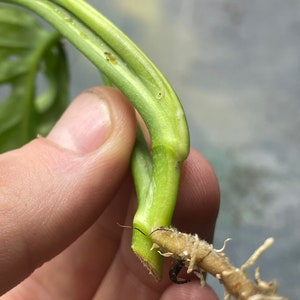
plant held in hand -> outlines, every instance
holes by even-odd
[[[13,59],[6,65],[1,63],[0,83],[10,84],[12,91],[10,97],[0,104],[0,134],[5,138],[0,142],[4,142],[17,130],[23,128],[23,133],[16,146],[31,138],[62,112],[66,105],[67,68],[63,50],[60,40],[60,33],[80,51],[102,72],[105,82],[120,89],[132,102],[142,118],[148,132],[144,131],[144,125],[139,127],[132,159],[132,169],[138,200],[138,207],[133,220],[133,229],[132,249],[158,280],[162,277],[162,256],[172,256],[176,262],[170,272],[171,278],[178,283],[182,283],[176,276],[183,265],[188,266],[188,272],[195,272],[201,277],[201,270],[209,272],[218,278],[223,283],[228,294],[226,300],[231,295],[240,300],[281,300],[286,299],[276,295],[276,290],[272,285],[260,280],[258,271],[256,277],[256,283],[252,283],[245,274],[245,269],[254,262],[263,251],[269,246],[270,242],[260,247],[241,269],[237,269],[231,265],[225,255],[197,237],[179,232],[170,227],[176,202],[182,164],[189,152],[189,133],[183,109],[173,89],[163,75],[133,42],[100,13],[83,0],[0,0],[0,2],[19,5],[35,12],[55,27],[57,31],[47,32],[37,27],[35,21],[24,13],[2,4],[0,14],[0,31],[4,32],[0,38],[0,44],[5,46],[0,51],[1,59],[16,55],[24,60],[21,68],[14,64]],[[35,91],[34,80],[37,76],[42,63],[50,88],[38,101],[34,101]],[[16,42],[12,29],[17,23],[19,27],[18,35],[27,32],[34,33],[34,46],[26,44],[26,51]],[[6,116],[10,116],[16,97],[26,99],[24,106],[19,104],[19,117],[10,124]],[[150,150],[145,140],[144,135],[149,133],[151,140]],[[30,119],[37,120],[32,129],[27,126]],[[60,68],[58,79],[54,73],[54,68]],[[10,13],[10,18],[5,17],[4,9]],[[152,249],[153,244],[159,251]]]
[[[170,226],[176,202],[182,162],[187,157],[189,150],[189,135],[184,112],[180,103],[174,91],[166,79],[147,57],[139,50],[135,44],[100,13],[83,0],[59,0],[55,1],[43,0],[3,0],[2,2],[17,4],[30,9],[38,14],[50,23],[91,61],[104,75],[106,81],[120,89],[132,102],[143,119],[151,136],[151,151],[146,146],[143,135],[139,132],[132,160],[132,169],[139,203],[133,222],[133,227],[138,228],[146,234],[150,234],[152,230],[160,226]],[[156,278],[160,280],[162,271],[162,264],[160,255],[150,250],[152,243],[150,238],[135,230],[133,234],[132,248]]]

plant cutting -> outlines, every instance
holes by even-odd
[[[183,109],[173,89],[161,73],[145,55],[115,26],[86,2],[82,0],[59,0],[55,1],[43,0],[3,0],[2,2],[23,6],[35,12],[51,24],[95,65],[102,73],[107,84],[117,87],[130,99],[142,118],[150,135],[151,142],[150,149],[145,140],[145,130],[139,129],[132,158],[132,169],[138,200],[138,207],[133,220],[133,228],[132,249],[157,279],[161,279],[162,269],[162,256],[171,256],[182,265],[188,266],[188,271],[199,272],[204,268],[199,263],[202,258],[196,258],[196,246],[203,247],[195,239],[191,239],[189,248],[171,248],[172,237],[181,235],[170,228],[172,221],[172,217],[175,206],[182,164],[189,152],[189,134]],[[238,294],[230,290],[229,285],[225,285],[227,291],[238,299],[263,299],[265,298],[251,298],[266,292],[258,289],[255,294],[248,294],[244,297],[243,291]],[[223,270],[215,272],[215,276],[225,283],[225,276]],[[163,242],[157,236],[164,233],[170,233]],[[49,100],[40,101],[42,107],[46,107],[45,103],[55,103]],[[268,295],[275,299],[276,293],[274,288]],[[30,80],[36,73],[36,66],[30,74]],[[59,93],[52,93],[52,95],[47,94],[47,98],[52,98]],[[159,251],[153,250],[153,244],[158,247]],[[210,267],[205,267],[205,271],[211,272]],[[176,278],[178,266],[174,272]],[[57,34],[53,40],[58,41]],[[188,246],[188,240],[184,243]],[[35,57],[45,57],[40,55]]]

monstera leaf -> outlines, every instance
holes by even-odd
[[[46,134],[56,120],[61,114],[67,105],[68,75],[66,59],[60,35],[57,31],[45,29],[45,26],[41,26],[35,17],[18,8],[2,4],[0,7],[0,153],[20,146],[33,138],[38,134]]]

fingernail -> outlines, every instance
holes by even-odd
[[[110,134],[111,122],[110,110],[107,101],[100,96],[92,92],[86,92],[79,95],[72,103],[51,131],[47,138],[65,148],[81,153],[86,153],[94,151],[104,144]]]

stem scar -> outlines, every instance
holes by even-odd
[[[105,56],[106,56],[106,60],[111,63],[113,64],[117,64],[117,58],[110,52],[104,52]]]

